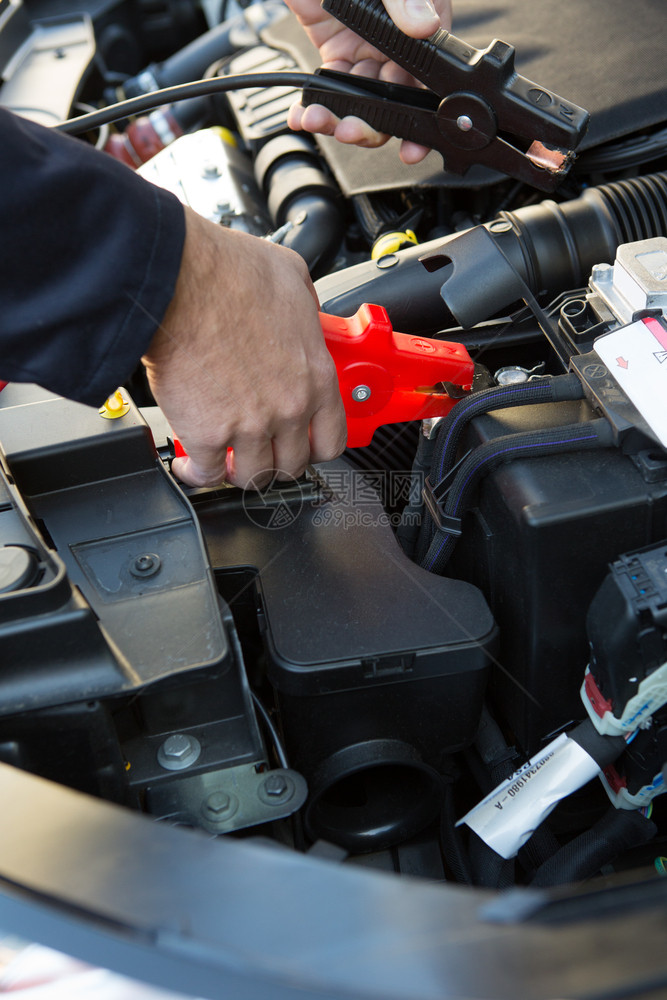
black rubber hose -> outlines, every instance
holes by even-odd
[[[513,748],[509,748],[498,725],[485,704],[481,713],[479,725],[475,740],[476,756],[472,750],[466,757],[484,796],[513,773],[516,753]],[[481,887],[498,888],[507,888],[515,884],[515,864],[513,859],[505,860],[479,837],[470,830],[468,845],[471,867],[474,884]]]
[[[421,563],[422,567],[434,573],[442,572],[453,550],[459,533],[458,526],[462,515],[467,509],[481,478],[506,461],[576,451],[613,447],[615,443],[611,426],[603,417],[589,422],[503,436],[478,447],[471,452],[461,464],[448,494],[444,507],[444,516],[451,521],[437,530]]]
[[[148,93],[153,90],[185,83],[202,77],[208,68],[217,62],[250,45],[259,43],[259,31],[284,14],[283,4],[273,2],[254,7],[226,20],[204,33],[160,63],[151,65],[123,84],[124,94],[129,98]]]
[[[292,227],[282,241],[283,245],[295,250],[306,260],[311,274],[322,273],[332,262],[339,250],[344,235],[344,222],[340,204],[340,195],[336,184],[323,167],[321,159],[311,138],[298,135],[280,135],[270,140],[263,146],[255,160],[254,171],[257,182],[264,194],[271,217],[277,228],[290,221]]]
[[[489,773],[490,787],[482,790],[484,794],[508,778],[515,769],[517,755],[515,749],[508,746],[500,728],[486,705],[483,705],[478,729],[475,739],[475,747],[481,759]]]
[[[505,212],[484,226],[533,294],[553,296],[586,283],[593,265],[613,262],[618,244],[667,234],[667,171],[587,189],[580,197],[561,204],[548,200],[510,212]],[[372,260],[320,278],[316,288],[323,311],[339,315],[353,315],[364,301],[384,305],[395,329],[408,333],[438,330],[461,322],[465,327],[486,320],[517,300],[516,290],[508,287],[502,267],[493,281],[493,256],[485,264],[476,252],[468,253],[469,230],[397,252],[392,268],[380,267]],[[428,273],[420,261],[425,254],[438,254],[453,262]],[[453,277],[457,286],[457,301],[464,306],[465,319],[458,316],[449,303],[447,284],[454,290]],[[495,248],[489,240],[489,253]]]
[[[657,826],[637,810],[618,810],[612,807],[605,814],[593,827],[565,845],[538,869],[531,885],[537,887],[550,887],[584,880],[596,874],[601,867],[609,863],[626,851],[650,841],[657,833]]]
[[[328,268],[340,247],[344,232],[344,222],[338,205],[333,201],[316,193],[310,194],[306,192],[293,200],[285,213],[285,222],[293,222],[293,227],[282,240],[282,245],[294,250],[306,261],[310,272],[314,277]]]

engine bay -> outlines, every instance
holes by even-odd
[[[169,472],[175,444],[140,370],[100,412],[28,385],[10,384],[0,393],[0,638],[0,761],[173,825],[308,852],[326,846],[341,863],[489,889],[563,885],[646,867],[665,875],[667,731],[667,291],[667,138],[659,72],[634,73],[632,94],[601,88],[595,58],[583,67],[589,31],[620,32],[628,14],[591,3],[581,24],[570,0],[551,46],[535,42],[541,21],[528,30],[525,2],[503,15],[457,3],[454,29],[476,45],[505,35],[516,44],[520,70],[591,109],[591,125],[571,172],[551,196],[482,166],[460,176],[445,172],[436,153],[412,169],[398,162],[397,139],[372,152],[289,131],[285,117],[298,92],[292,87],[254,87],[185,100],[86,134],[86,138],[211,220],[289,246],[305,258],[327,317],[366,316],[367,303],[381,308],[374,320],[410,340],[420,373],[438,344],[463,351],[471,368],[430,388],[440,403],[439,416],[426,411],[428,377],[414,376],[411,420],[379,418],[372,437],[297,479],[258,491],[182,488]],[[0,13],[0,103],[48,122],[195,79],[315,69],[318,57],[295,20],[277,0],[249,4],[62,3],[10,2]],[[342,381],[348,414],[378,414],[409,361],[380,348]],[[66,64],[70,87],[45,89],[36,68],[49,57]]]

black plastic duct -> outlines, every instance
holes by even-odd
[[[395,328],[405,332],[425,332],[459,324],[465,328],[487,319],[521,298],[522,281],[535,294],[547,293],[550,297],[586,283],[593,265],[613,262],[617,245],[667,234],[667,173],[663,172],[588,189],[579,197],[561,205],[549,200],[500,215],[490,223],[325,276],[315,285],[323,311],[338,315],[352,315],[364,301],[384,305]]]
[[[325,170],[315,147],[308,137],[290,134],[273,137],[259,151],[254,164],[255,177],[265,196],[271,218],[277,227],[290,223],[291,227],[282,240],[282,244],[298,252],[305,260],[312,274],[322,273],[329,266],[340,246],[344,230],[338,188]]]

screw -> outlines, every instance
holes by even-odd
[[[277,798],[282,796],[288,791],[288,785],[286,780],[282,775],[276,774],[270,774],[264,782],[264,789],[267,795]]]
[[[456,119],[456,124],[459,129],[464,132],[470,131],[473,127],[473,123],[470,117],[466,115],[461,115]]]
[[[159,749],[157,754],[159,765],[168,770],[181,770],[187,768],[199,758],[201,751],[201,746],[197,738],[182,734],[173,734],[166,739]]]
[[[220,170],[216,163],[211,162],[204,165],[202,169],[202,176],[208,179],[212,179],[220,176]]]
[[[130,570],[131,574],[136,577],[146,577],[154,575],[160,569],[161,561],[159,556],[154,553],[145,553],[136,557],[131,565]]]
[[[365,385],[357,385],[352,391],[352,398],[356,401],[364,401],[371,397],[371,390],[369,386]]]

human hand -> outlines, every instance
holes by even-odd
[[[175,294],[143,360],[153,394],[188,455],[173,461],[173,473],[192,486],[214,486],[224,479],[241,487],[262,485],[277,475],[299,477],[309,462],[326,461],[339,455],[345,446],[346,424],[333,361],[327,350],[317,312],[317,299],[304,261],[291,250],[210,223],[186,207],[186,239]]]
[[[407,72],[322,9],[318,0],[285,0],[305,29],[311,40],[319,49],[324,68],[406,85],[419,86],[419,82]],[[386,142],[390,136],[377,132],[359,118],[350,116],[340,119],[321,105],[311,105],[305,108],[300,103],[292,106],[287,122],[292,129],[334,136],[340,142],[368,147],[378,147]],[[440,27],[451,28],[451,0],[383,0],[386,10],[398,28],[413,38],[427,38]],[[428,148],[405,139],[401,144],[400,157],[405,164],[419,163],[429,152]]]

